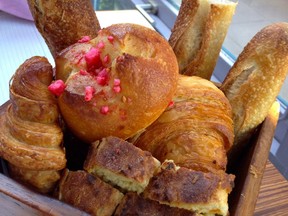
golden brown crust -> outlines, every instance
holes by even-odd
[[[131,215],[144,216],[177,216],[196,216],[197,214],[191,211],[183,209],[178,208],[174,208],[167,205],[161,204],[159,202],[147,199],[146,199],[140,195],[138,195],[135,193],[127,193],[122,200],[122,201],[119,206],[118,206],[114,215],[117,216],[127,216]]]
[[[166,40],[155,31],[145,27],[134,24],[116,24],[101,30],[97,38],[85,43],[78,43],[68,48],[61,53],[56,60],[56,73],[57,79],[62,79],[67,86],[64,92],[58,100],[62,115],[68,125],[75,135],[88,142],[92,142],[111,135],[126,139],[151,124],[165,109],[172,98],[176,88],[178,75],[178,67],[176,58],[171,48]],[[87,55],[90,54],[91,49],[101,45],[101,53],[99,62],[100,66],[96,64],[90,66],[87,62]],[[85,88],[90,85],[95,91],[90,101],[85,101]],[[97,77],[103,68],[106,70],[107,77],[105,84],[99,84]],[[115,79],[121,82],[115,89]],[[109,63],[105,62],[104,57],[108,55]],[[102,108],[107,108],[105,113],[101,112]],[[83,70],[89,72],[83,76]],[[112,35],[113,41],[109,40]]]
[[[19,66],[14,75],[11,82],[10,89],[15,94],[20,95],[31,100],[44,101],[50,100],[56,102],[55,97],[48,91],[47,86],[52,82],[53,78],[53,72],[52,67],[45,57],[35,56],[34,57],[27,59],[23,64]]]
[[[199,77],[190,77],[181,75],[179,78],[177,91],[173,99],[174,105],[166,109],[165,112],[134,141],[135,145],[144,150],[150,151],[152,155],[162,162],[168,159],[174,160],[177,165],[199,170],[208,171],[214,171],[220,169],[225,170],[227,162],[226,153],[232,145],[234,136],[233,131],[233,127],[231,107],[228,101],[222,92],[211,82]]]
[[[53,76],[52,68],[46,58],[36,56],[27,60],[18,68],[11,81],[10,86],[10,101],[6,108],[5,112],[1,113],[0,118],[0,155],[3,159],[7,160],[10,168],[11,175],[20,180],[31,185],[39,191],[44,193],[52,191],[56,183],[60,179],[59,171],[65,167],[66,163],[65,153],[62,147],[63,133],[58,123],[59,113],[55,97],[48,91],[48,85],[51,83]]]
[[[79,40],[84,36],[89,36],[93,38],[97,36],[97,33],[100,29],[100,25],[96,16],[95,12],[93,8],[90,0],[52,0],[48,1],[42,0],[28,0],[30,10],[34,18],[35,24],[39,31],[42,35],[46,42],[53,56],[55,57],[57,53],[70,45],[75,43]]]
[[[45,124],[37,122],[28,122],[18,117],[13,110],[12,106],[8,106],[6,113],[6,123],[9,129],[9,133],[16,139],[22,142],[27,143],[30,145],[46,147],[58,147],[62,143],[63,137],[63,133],[59,125],[55,124]]]
[[[50,148],[38,146],[31,145],[20,141],[11,135],[9,131],[9,125],[7,128],[6,122],[6,118],[5,113],[0,116],[0,128],[1,126],[0,135],[0,154],[2,158],[8,161],[17,167],[35,170],[60,170],[64,168],[66,164],[65,154],[63,149],[59,146]]]
[[[19,118],[24,119],[28,121],[44,123],[54,123],[58,120],[59,114],[59,110],[57,105],[56,100],[49,100],[43,101],[36,99],[38,100],[32,100],[21,95],[15,94],[11,88],[10,91],[10,103],[11,101],[13,107],[18,107],[12,109],[17,109],[17,116],[19,116]],[[37,94],[37,91],[34,93]]]
[[[123,196],[124,195],[108,184],[102,181],[98,178],[83,171],[72,171],[66,170],[60,182],[59,187],[59,200],[66,202],[93,215],[111,216],[117,206],[120,202]]]
[[[51,82],[53,78],[53,73],[51,65],[46,58],[37,56],[33,57],[28,59],[21,65],[19,67],[12,78],[10,85],[10,100],[13,106],[13,110],[18,110],[15,114],[23,120],[49,124],[50,123],[54,123],[58,120],[59,114],[56,98],[49,92],[47,87]]]
[[[169,39],[169,42],[173,49],[176,46],[177,42],[182,35],[184,34],[186,29],[190,26],[192,21],[194,20],[189,17],[194,17],[197,12],[197,8],[198,9],[200,4],[198,0],[183,0],[181,4],[177,18],[171,31],[171,35]]]
[[[150,179],[153,175],[156,169],[160,166],[160,162],[153,158],[150,152],[144,151],[136,147],[132,144],[116,137],[106,137],[108,138],[103,138],[101,142],[97,142],[92,144],[89,151],[84,165],[84,169],[90,173],[98,176],[108,182],[118,186],[126,191],[136,191],[137,193],[141,193],[147,185]],[[129,183],[127,184],[123,183],[123,181]]]
[[[61,171],[53,170],[49,170],[39,171],[27,169],[20,168],[10,163],[8,164],[9,170],[9,174],[13,179],[18,180],[30,187],[32,186],[32,189],[34,189],[42,193],[48,193],[53,192],[54,189],[60,178]]]
[[[167,204],[173,207],[178,207],[195,211],[199,213],[211,213],[223,215],[227,215],[228,211],[228,195],[231,191],[233,186],[234,176],[228,175],[224,172],[220,171],[217,173],[206,173],[198,171],[195,171],[184,168],[177,167],[172,161],[167,161],[162,164],[161,169],[158,174],[153,177],[144,192],[144,197],[157,201],[164,204]]]
[[[174,25],[169,41],[177,57],[179,65],[180,73],[190,75],[199,76],[206,79],[210,79],[217,61],[220,51],[237,4],[230,1],[220,1],[216,0],[212,1],[184,0],[181,5],[178,16]]]
[[[246,46],[230,70],[221,87],[221,89],[225,94],[229,100],[232,106],[233,115],[233,119],[235,127],[235,146],[245,144],[257,126],[264,120],[268,113],[270,108],[275,100],[287,75],[288,69],[288,23],[275,23],[264,28],[256,34]]]

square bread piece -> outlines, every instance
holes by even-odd
[[[143,194],[145,198],[157,201],[163,204],[166,204],[175,207],[182,208],[206,215],[228,215],[228,195],[231,191],[234,183],[234,175],[229,175],[222,171],[218,173],[207,173],[200,171],[196,171],[182,167],[177,167],[173,161],[165,161],[162,165],[158,172],[150,181]]]
[[[66,169],[63,176],[60,181],[58,191],[58,199],[64,202],[74,206],[94,216],[111,216],[120,202],[124,195],[116,189],[110,185],[104,182],[100,179],[84,171],[70,171]]]
[[[144,151],[130,143],[126,141],[119,138],[110,136],[111,137],[103,138],[101,142],[97,141],[93,143],[90,148],[88,153],[87,158],[84,164],[84,169],[93,175],[98,176],[105,181],[115,186],[119,187],[126,192],[127,191],[137,192],[139,194],[143,191],[148,184],[150,179],[158,168],[160,167],[160,162],[152,156],[150,152]]]
[[[141,195],[136,195],[138,194],[130,192],[125,195],[120,204],[117,208],[115,213],[114,216],[125,216],[129,215],[138,216],[195,216],[199,215],[191,211],[184,209],[177,208],[171,207],[167,205],[161,204],[159,202],[143,198]]]

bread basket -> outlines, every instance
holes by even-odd
[[[246,149],[237,166],[232,167],[231,170],[237,177],[233,191],[229,196],[229,207],[231,215],[253,215],[263,175],[268,157],[278,118],[278,111],[272,109],[262,124],[258,127],[257,131],[249,142],[251,142],[248,149]],[[86,213],[52,198],[36,193],[10,178],[6,170],[5,161],[1,161],[2,163],[0,178],[0,197],[2,205],[2,209],[3,215],[67,215],[86,215]],[[9,101],[0,106],[0,114],[4,111],[9,103]]]
[[[278,112],[272,109],[271,111],[264,121],[259,127],[257,131],[250,141],[251,143],[243,156],[237,167],[233,167],[233,171],[237,177],[233,191],[229,196],[229,206],[231,215],[253,215],[263,175],[266,165],[278,118]],[[35,215],[81,215],[86,215],[86,213],[52,198],[39,194],[38,194],[15,181],[7,176],[5,163],[3,160],[2,163],[0,178],[0,197],[2,205],[2,211],[10,215]],[[4,111],[9,102],[7,102],[0,107],[0,114]]]

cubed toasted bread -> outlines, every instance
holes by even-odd
[[[66,169],[62,178],[59,185],[58,192],[58,196],[59,200],[63,201],[76,207],[92,215],[99,216],[111,216],[120,202],[123,197],[122,193],[108,184],[104,182],[100,179],[84,171],[70,171]]]
[[[98,176],[105,181],[113,185],[121,188],[125,191],[131,191],[139,193],[143,192],[144,188],[148,185],[150,179],[160,165],[160,162],[152,156],[150,152],[144,151],[130,143],[126,141],[116,137],[106,137],[108,138],[103,138],[101,142],[99,141],[92,143],[90,150],[89,150],[87,158],[84,164],[84,169],[93,175]]]
[[[226,174],[223,170],[218,173],[207,173],[176,166],[173,161],[165,161],[162,165],[158,172],[150,181],[144,192],[144,197],[160,202],[160,203],[169,205],[172,207],[176,207],[194,211],[201,214],[210,215],[228,215],[228,194],[231,192],[233,184],[234,176]]]
[[[128,215],[133,216],[137,215],[138,216],[196,216],[197,214],[191,211],[184,209],[177,208],[171,207],[167,205],[158,203],[159,202],[147,199],[146,199],[140,195],[135,194],[137,193],[132,193],[130,192],[125,195],[120,204],[117,208],[115,213],[114,216],[126,216]]]

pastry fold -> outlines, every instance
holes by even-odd
[[[231,107],[227,99],[221,91],[211,82],[202,78],[194,76],[191,77],[180,75],[176,92],[172,103],[157,120],[135,139],[134,144],[138,147],[144,150],[150,151],[154,157],[163,162],[167,159],[173,160],[178,166],[182,166],[196,170],[201,170],[205,172],[217,170],[226,170],[227,158],[226,154],[232,145],[234,140],[233,124],[232,117]]]
[[[8,161],[9,172],[12,177],[28,184],[43,193],[50,192],[60,178],[60,172],[66,165],[65,151],[62,146],[63,138],[63,133],[59,123],[59,113],[55,97],[49,92],[48,85],[53,81],[53,70],[46,58],[36,56],[27,60],[18,68],[11,81],[10,86],[10,103],[7,107],[5,112],[0,115],[0,126],[2,129],[0,132],[0,156],[4,159]]]

